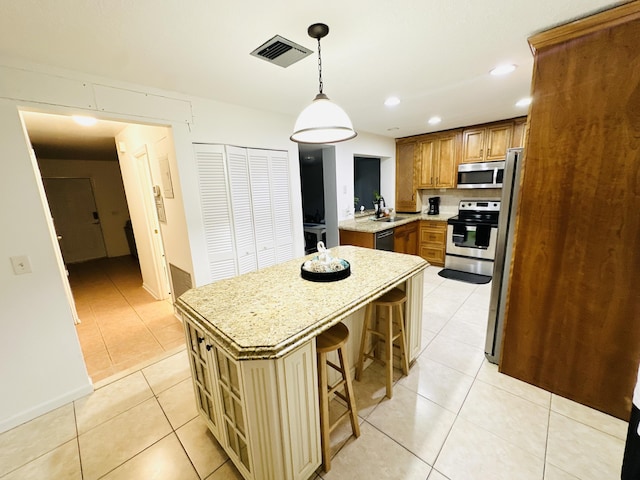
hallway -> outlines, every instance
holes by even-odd
[[[81,323],[76,326],[86,365],[91,379],[95,382],[132,367],[185,344],[182,323],[174,316],[170,300],[156,301],[142,286],[142,280],[137,260],[131,256],[121,256],[68,265],[70,283]]]

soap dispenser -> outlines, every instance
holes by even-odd
[[[385,203],[384,199],[381,195],[378,199],[378,206],[377,211],[376,213],[378,218],[382,217],[384,214],[384,210],[386,206]]]

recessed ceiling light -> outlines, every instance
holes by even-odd
[[[508,74],[512,72],[516,69],[516,65],[514,64],[510,64],[506,65],[500,65],[494,68],[488,72],[492,75],[497,76],[505,75]]]
[[[515,106],[516,105],[518,107],[525,107],[531,104],[532,100],[530,97],[525,97],[516,102]]]
[[[441,122],[442,120],[441,118],[437,116],[432,116],[428,121],[429,124],[431,125],[435,125]]]
[[[385,106],[389,107],[398,106],[396,105],[400,104],[400,100],[398,97],[392,96],[393,97],[389,97],[384,101]]]
[[[399,127],[390,127],[392,128],[388,128],[387,131],[394,131],[399,130]]]
[[[92,126],[96,124],[97,123],[97,119],[93,117],[87,116],[73,115],[72,117],[74,121],[80,125],[85,126]]]

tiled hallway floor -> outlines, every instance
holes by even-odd
[[[137,260],[130,256],[103,259],[68,265],[70,283],[81,323],[76,326],[88,372],[94,382],[100,380],[157,356],[184,343],[184,335],[181,323],[174,315],[170,300],[157,301],[142,286],[142,278]]]
[[[361,438],[341,441],[350,430],[348,421],[331,435],[336,452],[330,473],[312,477],[325,479],[516,480],[602,480],[619,478],[627,423],[498,373],[497,368],[484,360],[483,345],[490,286],[471,285],[440,278],[435,267],[426,270],[423,350],[407,376],[396,381],[393,399],[384,399],[384,384],[377,365],[367,368],[361,382],[354,383],[361,422]],[[0,435],[0,476],[1,480],[57,479],[232,480],[241,478],[197,415],[186,352],[182,349],[164,358],[100,382],[92,394]]]

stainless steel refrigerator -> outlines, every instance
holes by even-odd
[[[520,182],[523,164],[523,148],[514,148],[507,151],[503,176],[503,183],[501,197],[501,204],[498,224],[496,250],[493,273],[485,349],[485,356],[491,363],[499,364],[504,322],[504,312],[507,298],[509,274],[511,265],[515,224]]]

